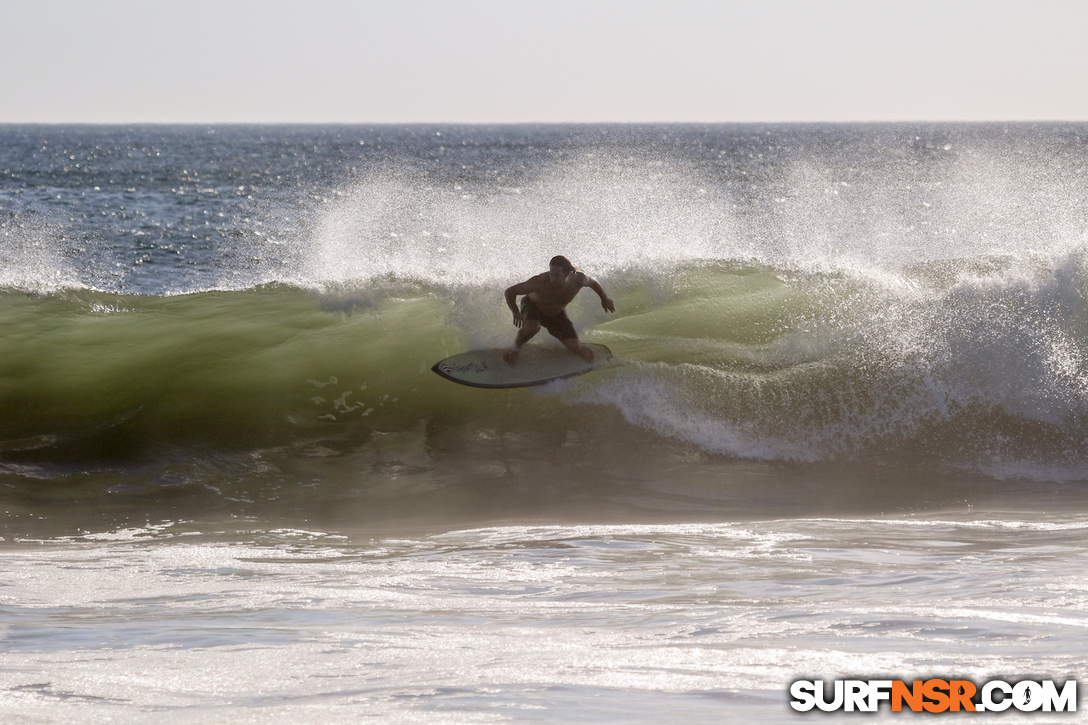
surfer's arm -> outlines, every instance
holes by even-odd
[[[517,291],[518,284],[509,288],[505,292],[505,299],[508,306],[515,315],[519,314],[519,310],[517,306]]]
[[[584,286],[588,287],[596,293],[600,298],[603,309],[609,312],[615,312],[615,307],[613,301],[607,295],[600,284],[593,278],[586,276]]]
[[[513,314],[513,324],[517,327],[521,327],[523,321],[521,312],[517,304],[517,297],[520,295],[527,295],[536,290],[539,285],[534,284],[536,277],[525,282],[517,284],[506,289],[505,294],[506,303]]]

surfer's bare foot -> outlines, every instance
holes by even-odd
[[[511,349],[506,351],[503,355],[503,359],[508,365],[512,367],[516,364],[519,354],[519,350],[515,349]]]
[[[595,357],[594,353],[592,349],[584,345],[579,348],[578,354],[588,363],[593,363]]]

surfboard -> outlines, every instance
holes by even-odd
[[[510,366],[503,359],[504,350],[499,348],[471,351],[452,356],[437,363],[432,367],[433,372],[456,383],[479,388],[511,388],[541,385],[553,380],[580,375],[611,364],[613,355],[606,345],[591,343],[586,346],[594,350],[595,358],[593,363],[589,363],[565,348],[550,347],[539,345],[526,345],[521,350],[516,365]]]

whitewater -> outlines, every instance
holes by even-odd
[[[803,677],[1083,678],[1088,510],[1088,126],[1081,124],[389,126],[0,126],[0,714],[6,722],[359,722],[794,722],[788,686]],[[539,272],[559,253],[600,281],[617,306],[611,316],[586,292],[568,308],[582,340],[609,345],[619,365],[531,390],[481,391],[451,384],[429,371],[435,361],[470,348],[509,346],[514,336],[502,290]],[[1040,721],[1041,712],[971,718]]]

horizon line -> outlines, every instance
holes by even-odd
[[[1008,118],[1004,119],[960,119],[800,120],[752,120],[738,121],[722,120],[708,121],[702,120],[620,121],[612,120],[590,121],[429,121],[394,121],[290,120],[130,120],[96,121],[68,120],[59,121],[23,120],[0,120],[0,126],[29,125],[72,125],[95,126],[151,125],[230,126],[260,125],[297,126],[534,126],[653,126],[675,125],[700,126],[723,125],[842,125],[945,124],[1033,124],[1088,123],[1088,119],[1024,118]]]

